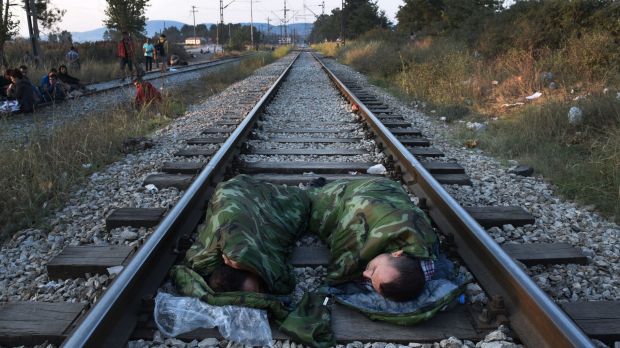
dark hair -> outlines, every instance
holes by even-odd
[[[58,72],[56,68],[51,68],[49,72],[50,73],[57,73]]]
[[[165,34],[161,34],[160,37],[166,38],[166,35]]]
[[[226,265],[222,265],[222,266],[216,269],[211,275],[209,279],[208,284],[214,291],[218,292],[222,292],[241,291],[244,283],[251,275],[251,273],[247,271],[236,269]]]
[[[13,77],[17,79],[22,79],[23,77],[23,75],[19,69],[10,69],[7,71],[7,75],[11,77]]]
[[[419,296],[423,289],[425,284],[425,278],[419,260],[404,255],[397,257],[392,257],[390,260],[391,264],[399,273],[398,277],[389,283],[382,283],[380,286],[383,296],[391,300],[400,302],[412,300]]]
[[[75,50],[75,47],[73,46],[71,46],[70,50]]]
[[[68,69],[66,65],[60,65],[58,68],[59,71],[63,69],[61,68],[63,68],[68,71]]]

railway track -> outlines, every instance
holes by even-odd
[[[158,226],[136,253],[126,248],[108,248],[97,253],[91,248],[65,250],[48,268],[62,276],[80,269],[79,263],[102,267],[125,263],[124,269],[92,308],[66,305],[66,324],[53,339],[68,347],[89,346],[123,346],[129,339],[152,338],[152,299],[166,277],[167,271],[184,252],[197,225],[203,217],[206,204],[217,183],[239,173],[251,174],[270,182],[295,185],[308,182],[321,175],[330,181],[339,178],[364,176],[369,167],[379,163],[387,167],[389,175],[401,180],[428,213],[479,283],[493,300],[485,307],[468,310],[464,306],[442,313],[429,322],[413,328],[406,328],[370,322],[357,314],[338,307],[334,309],[334,331],[339,341],[371,341],[396,342],[437,341],[451,335],[476,341],[501,323],[508,323],[524,345],[535,347],[585,347],[593,345],[577,324],[539,289],[515,263],[513,257],[525,263],[549,260],[545,255],[553,246],[542,247],[536,254],[502,250],[479,225],[490,226],[507,222],[517,225],[531,222],[532,217],[517,207],[507,208],[486,207],[464,210],[448,195],[442,184],[468,184],[467,175],[457,163],[437,159],[441,155],[417,129],[362,87],[346,80],[341,80],[322,63],[307,53],[300,53],[267,91],[253,90],[242,103],[254,105],[247,115],[232,115],[187,141],[188,147],[177,152],[178,161],[162,163],[162,173],[150,176],[144,184],[186,188],[184,195],[171,210],[136,208],[117,209],[107,219],[110,228],[121,226]],[[319,266],[325,264],[325,252],[314,246],[302,245],[295,251],[292,262],[298,266]],[[321,88],[327,97],[321,101],[313,100],[315,113],[308,119],[306,92]],[[214,333],[208,330],[187,338],[208,337]],[[6,312],[0,311],[0,323],[7,324]],[[575,254],[557,256],[557,249],[555,258],[576,258]],[[337,88],[326,92],[329,81]],[[350,109],[342,102],[339,93],[348,101]],[[24,333],[20,338],[32,343]],[[285,338],[276,332],[273,338]],[[0,334],[0,343],[8,342]]]

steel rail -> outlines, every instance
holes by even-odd
[[[358,106],[359,112],[397,163],[404,175],[405,181],[418,197],[426,199],[430,215],[442,232],[453,235],[459,253],[472,273],[490,295],[501,295],[506,305],[511,326],[527,347],[594,347],[592,342],[583,332],[529,277],[512,259],[433,177],[423,166],[380,121],[340,80],[317,56],[312,54],[335,85],[350,103]]]
[[[125,345],[136,325],[143,297],[147,295],[153,295],[165,277],[179,255],[176,246],[180,238],[193,232],[204,214],[206,205],[213,192],[215,184],[221,180],[227,167],[247,136],[250,132],[263,108],[274,95],[299,56],[298,53],[276,81],[247,115],[237,128],[223,144],[176,204],[99,300],[91,309],[63,343],[62,347],[120,347]]]

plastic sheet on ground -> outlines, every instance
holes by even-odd
[[[225,339],[246,345],[257,346],[272,346],[272,335],[266,311],[258,309],[235,306],[213,306],[203,302],[196,298],[175,296],[167,293],[159,292],[155,300],[154,319],[159,330],[168,337],[174,337],[186,332],[201,328],[211,328],[218,327],[219,332]]]
[[[0,103],[0,112],[15,112],[19,111],[19,103],[16,101],[4,101]]]

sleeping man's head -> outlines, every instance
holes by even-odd
[[[222,265],[213,272],[209,278],[208,284],[214,291],[219,292],[244,291],[249,292],[255,292],[259,293],[263,292],[262,280],[256,275],[248,271],[233,268],[227,265]]]
[[[423,290],[425,283],[424,275],[419,261],[403,254],[402,250],[392,253],[384,253],[377,256],[368,263],[367,267],[363,273],[363,277],[367,279],[371,282],[373,287],[378,293],[391,300],[398,301],[407,301],[416,298]]]

